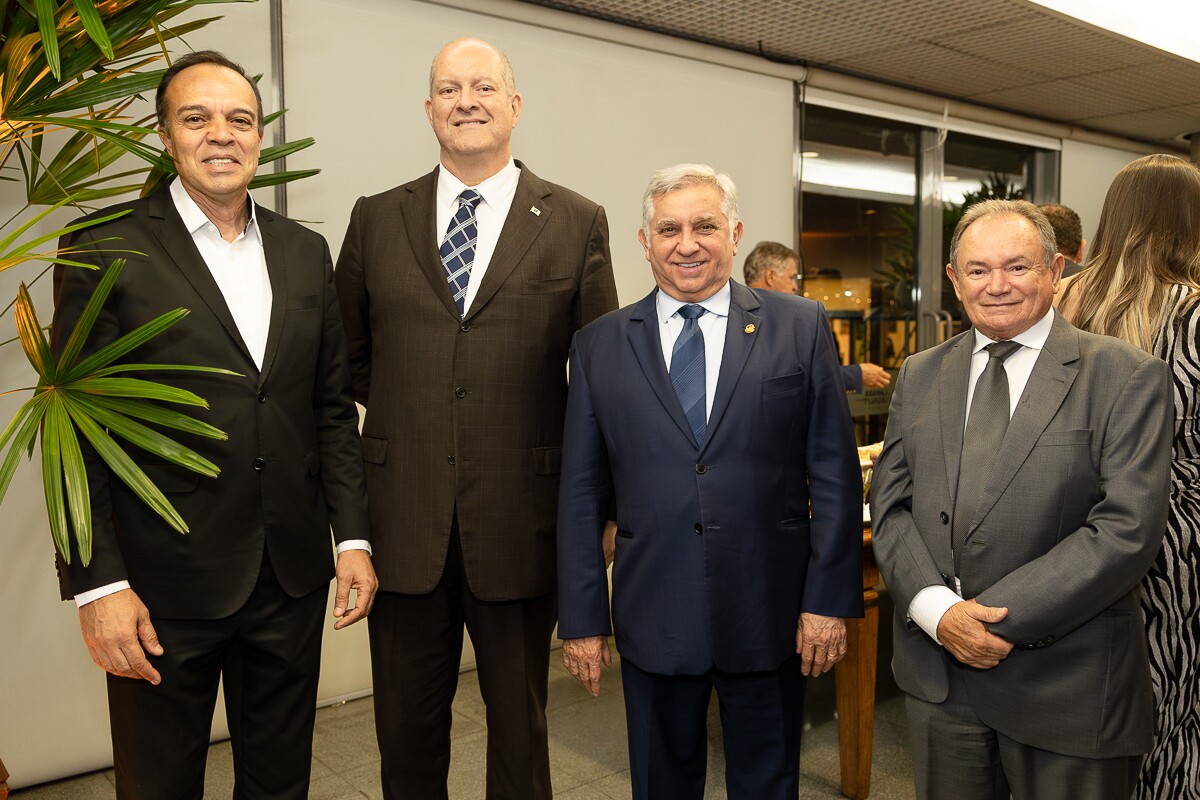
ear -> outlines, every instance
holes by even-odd
[[[733,255],[737,255],[737,246],[743,234],[744,228],[743,223],[740,219],[733,230]]]
[[[432,109],[433,105],[431,99],[427,98],[424,102],[424,107],[427,118],[432,127],[433,124],[433,116]]]
[[[650,254],[650,250],[647,238],[644,229],[638,229],[638,239],[644,251],[647,261],[651,261]]]
[[[1065,257],[1060,253],[1056,253],[1055,257],[1050,266],[1051,270],[1053,291],[1057,293],[1065,265]]]
[[[167,155],[174,159],[172,140],[166,128],[159,126],[157,130],[160,141],[162,144]]]
[[[959,280],[957,272],[951,264],[946,264],[946,273],[954,287],[957,298],[961,301],[964,299],[959,284]]]
[[[1087,243],[1087,239],[1081,239],[1080,247],[1079,247],[1078,251],[1073,260],[1077,263],[1082,264],[1084,259],[1085,249]]]
[[[518,93],[514,93],[511,100],[513,116],[512,123],[513,129],[517,126],[522,108],[522,96]]]

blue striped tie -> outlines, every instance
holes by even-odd
[[[674,343],[669,375],[698,446],[703,444],[706,432],[706,378],[704,338],[696,320],[705,313],[704,307],[687,303],[676,312],[685,319],[684,328]]]
[[[453,297],[461,318],[465,313],[464,302],[474,258],[478,234],[475,210],[482,198],[479,193],[471,189],[466,189],[458,197],[459,206],[449,225],[439,251]]]

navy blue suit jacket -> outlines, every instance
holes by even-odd
[[[798,616],[802,611],[837,617],[861,616],[861,479],[849,411],[831,332],[822,306],[807,299],[733,284],[724,353],[704,444],[698,449],[671,384],[660,343],[655,291],[636,304],[600,318],[577,333],[572,350],[558,525],[560,637],[573,638],[610,633],[608,588],[601,539],[604,522],[615,511],[618,530],[613,576],[612,621],[619,651],[644,670],[662,674],[702,674],[713,667],[730,672],[773,670],[794,652]]]

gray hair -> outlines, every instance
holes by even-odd
[[[1025,200],[993,200],[982,201],[968,208],[954,229],[950,247],[950,265],[958,272],[957,260],[960,242],[967,228],[981,219],[999,216],[1019,216],[1029,221],[1038,232],[1044,254],[1044,260],[1047,266],[1053,263],[1057,247],[1054,229],[1047,218],[1035,205]]]
[[[786,270],[788,259],[794,259],[798,262],[798,254],[792,249],[781,243],[770,241],[765,241],[757,243],[746,259],[743,267],[744,281],[747,286],[755,282],[766,272],[778,274]]]
[[[716,172],[709,164],[680,164],[661,169],[653,174],[643,196],[643,222],[642,229],[646,236],[650,236],[650,221],[654,212],[654,200],[677,190],[697,185],[710,186],[717,189],[721,196],[721,209],[732,231],[739,220],[737,194],[736,186],[728,175]]]
[[[516,93],[515,77],[512,65],[505,53],[496,46],[485,40],[474,37],[464,37],[448,43],[437,52],[431,64],[429,75],[429,96],[433,98],[433,87],[437,62],[440,56],[453,45],[466,42],[473,42],[484,46],[492,50],[497,56],[500,62],[500,78],[510,99]]]

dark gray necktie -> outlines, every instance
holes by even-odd
[[[961,548],[978,505],[980,495],[990,477],[994,460],[1001,446],[1010,418],[1011,400],[1004,361],[1023,346],[1016,342],[1006,341],[988,344],[989,361],[976,383],[964,435],[957,490],[955,498],[952,537],[956,575],[959,570]]]
[[[697,444],[703,445],[706,429],[706,373],[704,339],[697,321],[705,312],[704,307],[694,304],[688,304],[681,307],[677,312],[685,321],[683,329],[673,345],[669,375]]]

